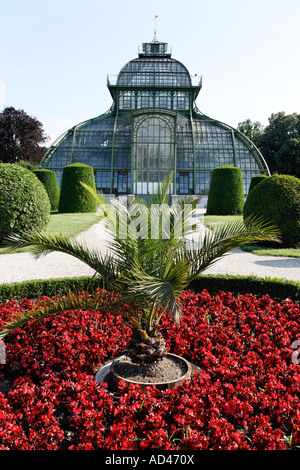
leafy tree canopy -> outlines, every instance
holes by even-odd
[[[295,113],[287,115],[283,112],[279,112],[271,115],[269,118],[269,123],[265,128],[258,122],[253,122],[249,119],[238,124],[238,130],[250,138],[259,149],[263,155],[272,173],[287,174],[300,178],[300,114]]]
[[[264,128],[262,124],[258,121],[252,122],[249,118],[244,121],[239,123],[237,128],[240,132],[248,137],[255,145],[259,145],[259,140],[263,132]]]
[[[17,110],[13,107],[6,107],[0,115],[0,160],[4,163],[17,163],[21,160],[35,163],[39,163],[46,149],[46,148],[40,145],[44,143],[49,139],[44,132],[42,124],[35,118],[30,116],[23,110]]]

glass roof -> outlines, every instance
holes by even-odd
[[[184,90],[190,90],[195,99],[201,88],[202,84],[202,77],[195,76],[191,77],[189,72],[185,66],[177,60],[171,58],[170,50],[167,43],[152,41],[153,42],[143,44],[142,50],[137,58],[130,61],[123,67],[118,75],[114,76],[108,76],[107,84],[114,99],[116,95],[114,91],[116,87],[130,89],[149,88],[153,89],[158,88],[163,88],[171,90],[180,88]]]
[[[138,58],[131,61],[123,67],[118,77],[117,84],[129,86],[148,85],[152,87],[156,85],[161,86],[161,85],[166,86],[191,87],[191,79],[188,70],[179,62],[174,59],[165,57],[148,57],[146,58]]]

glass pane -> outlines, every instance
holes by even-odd
[[[134,121],[134,139],[133,168],[140,168],[144,170],[136,172],[137,185],[133,180],[133,187],[136,187],[139,194],[151,194],[156,190],[158,185],[169,172],[174,169],[175,142],[174,141],[174,118],[169,116],[152,114],[152,115],[136,117]]]

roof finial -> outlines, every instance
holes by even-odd
[[[154,18],[154,36],[153,41],[157,41],[156,32],[157,34],[157,27],[156,20],[158,16],[157,14]]]

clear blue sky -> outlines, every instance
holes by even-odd
[[[106,75],[115,75],[130,60],[138,56],[138,46],[153,39],[154,18],[157,14],[157,38],[172,47],[172,57],[182,62],[192,74],[203,75],[203,87],[197,99],[197,106],[204,114],[236,127],[238,123],[248,118],[266,125],[271,114],[283,111],[287,113],[300,113],[300,0],[150,0],[50,0],[1,0],[0,55],[0,112],[6,105],[24,110],[41,121],[47,134],[51,137],[50,143],[73,125],[106,112],[113,103],[106,85]]]

